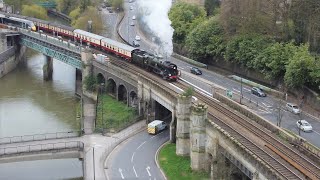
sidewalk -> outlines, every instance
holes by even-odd
[[[100,134],[96,134],[88,135],[83,136],[83,141],[85,145],[83,154],[84,158],[83,162],[84,172],[84,180],[102,180],[107,179],[106,173],[106,169],[108,168],[106,163],[106,159],[111,151],[119,144],[123,141],[140,131],[144,129],[146,125],[144,119],[138,122],[119,132],[108,136],[104,136]]]

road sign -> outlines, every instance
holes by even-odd
[[[233,95],[233,92],[231,90],[227,89],[226,92],[226,96],[232,99]]]

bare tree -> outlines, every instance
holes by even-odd
[[[274,110],[274,115],[276,116],[277,122],[277,126],[280,127],[281,127],[282,119],[284,114],[285,102],[283,100],[279,99],[275,102],[274,107],[275,107]]]

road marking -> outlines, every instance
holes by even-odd
[[[137,149],[138,149],[145,143],[147,142],[145,141],[141,144],[140,145]]]
[[[119,172],[121,176],[122,179],[125,179],[123,173],[122,175],[122,170],[123,169],[119,168]]]
[[[134,152],[131,158],[131,162],[133,162],[133,157],[134,159],[135,152]]]
[[[133,165],[133,170],[134,172],[136,177],[138,177],[138,176],[134,167]]]
[[[271,108],[272,106],[267,104],[263,102],[261,102],[262,104],[268,108]]]
[[[239,93],[240,93],[240,91],[234,88],[233,89],[233,90]]]
[[[244,87],[242,88],[250,92],[251,90]]]
[[[316,132],[318,131],[312,131],[314,132],[319,135],[320,135],[320,133]]]
[[[151,176],[151,173],[149,172],[150,168],[149,165],[146,169],[148,173],[149,176]]]

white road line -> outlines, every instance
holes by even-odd
[[[314,132],[319,135],[320,135],[320,133],[316,131],[312,131]]]
[[[239,93],[240,93],[240,91],[234,88],[233,89],[233,90]]]
[[[131,158],[131,162],[133,162],[133,157],[134,159],[135,152],[134,152]]]
[[[149,176],[151,176],[151,174],[149,170],[150,170],[150,169],[149,165],[146,169],[148,173]]]
[[[133,165],[133,170],[134,172],[136,177],[138,177],[138,176],[134,167]]]
[[[251,90],[244,87],[243,89],[244,89],[250,92]]]
[[[122,170],[123,169],[119,168],[119,172],[121,176],[122,179],[125,179],[123,173],[122,175]]]
[[[141,144],[140,144],[138,148],[136,149],[138,149],[145,143],[147,142],[145,141]]]

